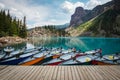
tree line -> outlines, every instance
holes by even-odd
[[[66,34],[65,30],[61,29],[57,29],[55,25],[48,25],[46,26],[47,25],[43,26],[42,27],[49,30],[53,33],[55,34],[53,35],[60,36],[66,36],[67,32]]]
[[[18,36],[23,38],[27,37],[26,21],[26,18],[25,15],[23,20],[18,19],[15,17],[13,18],[10,14],[9,10],[5,11],[7,10],[1,10],[0,13],[0,37],[9,36]]]
[[[36,26],[36,30],[39,30],[44,29],[49,31],[53,34],[55,34],[51,36],[65,36],[70,35],[63,29],[59,29],[54,25],[43,25],[45,26],[37,27]]]

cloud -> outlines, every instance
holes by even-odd
[[[12,7],[8,10],[10,10],[10,14],[15,15],[17,18],[22,19],[22,18],[24,15],[22,12],[15,8]]]
[[[109,1],[112,1],[110,0],[89,0],[85,5],[85,9],[93,9],[95,6],[103,4]]]
[[[30,2],[27,1],[29,0],[16,0],[18,1],[14,0],[10,0],[12,1],[6,0],[1,0],[0,7],[2,6],[3,8],[8,9],[9,9],[11,14],[14,16],[15,16],[20,19],[22,19],[25,15],[27,18],[27,22],[28,22],[32,21],[36,23],[33,23],[33,25],[37,23],[39,23],[39,26],[42,22],[45,23],[43,22],[44,20],[45,19],[49,16],[50,10],[50,8],[46,6],[39,5],[33,4],[31,6]],[[4,3],[5,5],[6,6],[3,5]]]
[[[113,0],[98,0],[103,4],[107,2],[111,1]]]
[[[51,24],[52,25],[68,23],[70,20],[71,15],[74,13],[76,7],[80,6],[87,9],[91,9],[96,6],[96,5],[105,3],[106,2],[111,1],[109,0],[90,0],[85,3],[84,2],[80,2],[80,0],[72,2],[74,0],[69,0],[69,1],[67,0],[62,2],[58,1],[54,2],[56,0],[52,0],[54,1],[50,3],[52,4],[46,3],[48,4],[43,3],[45,2],[41,0],[41,2],[40,3],[35,0],[0,0],[0,10],[1,8],[4,9],[9,9],[12,16],[15,16],[20,19],[23,19],[24,16],[26,16],[28,28],[31,28],[37,26],[47,25]],[[52,5],[56,5],[55,7]],[[43,5],[44,4],[46,5]]]
[[[0,9],[6,8],[4,7],[6,6],[2,3],[0,3]]]
[[[109,1],[112,1],[110,0],[89,0],[85,3],[79,1],[75,3],[69,1],[65,1],[61,4],[61,8],[62,8],[64,13],[73,14],[74,11],[76,7],[80,7],[79,6],[84,8],[87,9],[91,9],[98,5],[104,4],[105,3]]]
[[[90,9],[94,8],[96,6],[101,4],[101,1],[95,0],[91,0],[87,2],[85,8]]]
[[[84,3],[80,2],[73,3],[68,1],[63,1],[65,2],[61,4],[61,7],[65,13],[69,13],[72,14],[74,12],[75,8],[79,6],[84,7]]]

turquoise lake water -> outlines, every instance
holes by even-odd
[[[17,49],[27,46],[27,48],[32,48],[42,46],[50,48],[53,47],[58,47],[56,48],[61,47],[62,47],[66,49],[75,47],[78,51],[79,49],[84,52],[84,51],[96,49],[101,48],[103,52],[103,54],[111,54],[119,52],[120,54],[120,38],[102,38],[86,37],[57,37],[47,38],[33,37],[31,41],[19,44],[13,45],[10,46],[17,48],[15,49]]]

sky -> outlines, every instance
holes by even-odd
[[[91,9],[98,5],[104,4],[105,3],[109,1],[112,1],[110,0],[0,0],[0,9],[10,10],[10,13],[14,18],[15,16],[19,19],[23,19],[24,16],[26,16],[26,20],[27,28],[32,28],[36,26],[51,25],[59,25],[63,24],[68,23],[70,22],[71,16],[74,12],[76,7],[80,7],[80,6],[84,8],[85,9]]]

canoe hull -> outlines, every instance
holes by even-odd
[[[45,58],[39,62],[35,63],[35,65],[40,65],[51,60],[59,57],[61,55],[55,55]]]
[[[29,56],[21,58],[8,61],[2,62],[0,62],[0,65],[19,65],[17,64],[21,62],[22,61],[23,61],[32,56],[32,55]]]
[[[24,52],[20,52],[17,54],[15,54],[9,57],[10,56],[6,57],[8,54],[7,54],[3,57],[0,59],[0,61],[2,61],[15,57],[20,57],[18,56],[28,53],[36,51],[31,49],[30,52],[28,49],[26,53],[26,51]]]
[[[58,61],[60,62],[50,63],[45,65],[51,65],[51,66],[55,65],[59,65],[61,63],[65,61]]]
[[[94,65],[114,65],[116,64],[106,63],[101,61],[93,60],[92,63]]]
[[[70,60],[69,58],[68,60],[64,60],[57,62],[45,64],[48,65],[52,65],[50,66],[54,65],[58,65],[66,61]],[[77,54],[75,57],[83,56],[87,54]],[[72,59],[72,58],[71,57],[71,59]]]
[[[90,61],[88,62],[79,63],[67,64],[63,64],[66,65],[92,65],[92,61]]]
[[[44,58],[45,57],[41,57],[36,59],[35,59],[21,64],[22,66],[26,66],[33,65],[43,60]]]

